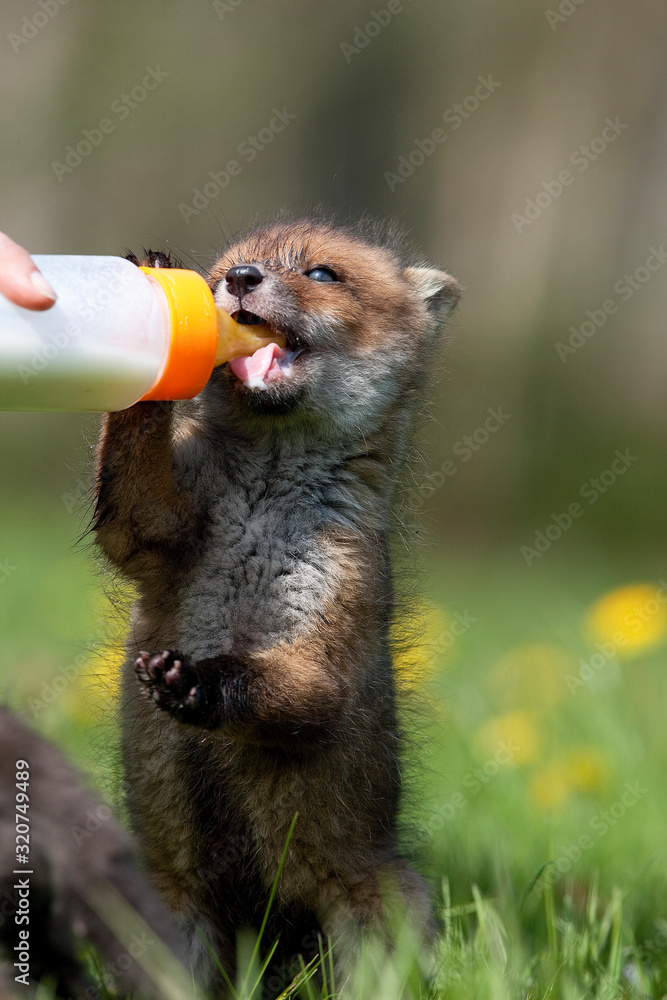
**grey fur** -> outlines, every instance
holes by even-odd
[[[345,230],[306,220],[260,228],[224,254],[208,276],[219,304],[228,310],[248,309],[290,335],[284,379],[245,390],[226,367],[215,372],[197,400],[179,407],[145,403],[106,418],[100,450],[97,537],[105,553],[139,588],[123,682],[123,747],[130,812],[149,872],[194,943],[196,925],[204,925],[212,946],[233,977],[236,933],[242,926],[258,927],[292,819],[299,816],[276,899],[270,934],[281,933],[282,955],[312,954],[320,931],[337,943],[338,968],[349,972],[363,926],[389,933],[384,915],[387,895],[402,898],[422,931],[430,920],[427,888],[398,853],[396,827],[400,788],[400,750],[389,642],[393,602],[388,546],[390,508],[438,327],[459,296],[453,278],[429,268],[407,269],[392,248],[374,245]],[[239,261],[258,266],[265,280],[238,302],[223,288],[225,271]],[[317,288],[306,272],[324,264],[344,276],[338,287]],[[207,986],[220,989],[217,972],[199,949],[193,957]]]

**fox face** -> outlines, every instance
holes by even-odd
[[[240,411],[273,416],[299,413],[300,417],[342,429],[365,430],[406,391],[421,385],[426,357],[439,325],[458,300],[460,287],[450,275],[430,268],[407,266],[391,247],[366,241],[351,230],[306,220],[297,222],[271,224],[252,231],[242,241],[226,250],[208,274],[217,305],[245,324],[265,323],[284,339],[285,347],[273,343],[250,356],[230,362],[214,373],[213,383],[223,380],[225,396],[231,395]]]

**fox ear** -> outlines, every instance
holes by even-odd
[[[405,270],[406,277],[416,293],[425,303],[430,312],[439,323],[444,321],[457,304],[461,294],[461,287],[454,277],[445,272],[425,267],[410,267]]]

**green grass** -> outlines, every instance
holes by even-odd
[[[591,605],[614,588],[638,582],[657,589],[659,574],[650,565],[637,569],[590,551],[565,549],[565,543],[528,569],[515,550],[453,553],[430,567],[424,649],[403,669],[416,689],[419,712],[408,717],[415,736],[415,790],[406,803],[406,847],[415,847],[423,868],[437,888],[442,926],[427,987],[416,950],[406,931],[392,960],[369,953],[363,970],[348,991],[366,1000],[391,1000],[398,997],[483,998],[659,998],[667,994],[667,867],[664,848],[667,813],[666,647],[661,608],[649,619],[644,644],[603,659],[584,682],[579,673],[605,642],[591,634]],[[0,624],[4,645],[0,676],[4,696],[37,729],[54,739],[106,794],[114,794],[115,713],[97,655],[111,634],[91,553],[73,545],[81,523],[55,495],[47,501],[21,502],[8,496],[0,507],[5,529],[0,557],[8,569],[0,586]],[[323,989],[307,969],[291,992],[309,1000],[333,990],[330,974]]]

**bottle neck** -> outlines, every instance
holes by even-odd
[[[218,320],[213,296],[204,279],[195,272],[183,269],[141,267],[141,269],[151,280],[158,294],[162,295],[167,307],[170,330],[170,342],[164,366],[153,387],[143,396],[141,400],[175,400],[191,398],[199,393],[208,380],[215,364],[218,345]]]

